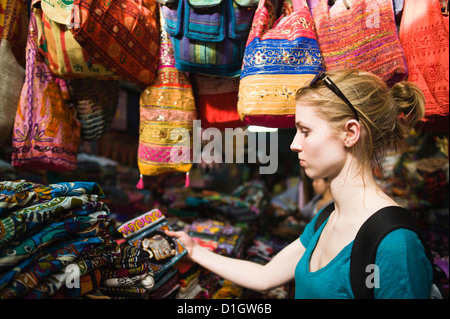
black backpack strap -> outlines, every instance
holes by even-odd
[[[334,202],[333,202],[324,207],[320,213],[319,211],[319,215],[317,218],[316,222],[314,226],[314,231],[317,231],[323,223],[335,209]]]
[[[405,208],[394,206],[390,206],[382,209],[371,216],[361,227],[356,236],[352,247],[350,269],[352,290],[356,299],[374,299],[374,288],[368,288],[366,284],[366,280],[369,274],[366,270],[366,267],[371,264],[375,264],[377,249],[383,238],[389,233],[398,228],[403,228],[411,230],[417,233],[425,249],[428,258],[433,262],[430,251],[421,231],[412,215]]]

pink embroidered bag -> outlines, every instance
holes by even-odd
[[[36,21],[33,13],[31,13],[26,52],[26,65],[25,82],[22,88],[20,99],[15,119],[12,143],[13,148],[11,162],[12,166],[35,170],[43,170],[66,171],[75,169],[77,165],[77,154],[80,137],[80,123],[76,118],[75,107],[68,107],[66,102],[69,98],[68,90],[64,80],[52,76],[37,47],[37,34]]]

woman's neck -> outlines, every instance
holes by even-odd
[[[397,205],[394,201],[381,190],[376,182],[371,170],[366,168],[357,173],[349,174],[345,174],[345,176],[339,176],[333,179],[330,184],[331,193],[335,203],[336,215],[349,216],[357,216],[366,218],[378,210],[389,205]]]

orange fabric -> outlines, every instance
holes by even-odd
[[[408,80],[414,82],[423,90],[426,100],[425,113],[425,117],[422,128],[424,130],[442,132],[448,132],[449,94],[449,16],[442,15],[439,0],[431,0],[427,1],[419,0],[405,0],[402,18],[399,33],[400,38],[405,54],[409,75]]]

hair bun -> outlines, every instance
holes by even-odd
[[[393,85],[391,89],[391,94],[397,106],[399,114],[403,114],[403,116],[407,123],[412,127],[420,120],[423,118],[425,111],[425,98],[423,93],[421,89],[415,84],[411,82],[400,82]]]

